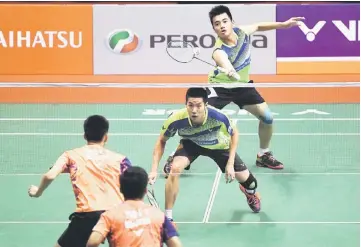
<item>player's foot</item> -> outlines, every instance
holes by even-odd
[[[272,152],[267,152],[262,155],[257,154],[256,165],[260,167],[266,167],[272,169],[283,169],[284,167],[284,165],[273,156]]]
[[[255,194],[251,194],[247,192],[245,188],[241,185],[240,184],[240,189],[245,195],[247,199],[247,202],[249,206],[252,210],[252,211],[256,213],[260,212],[261,208],[260,195],[257,191]]]

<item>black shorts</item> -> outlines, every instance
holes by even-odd
[[[229,150],[212,150],[204,148],[200,146],[189,140],[181,140],[179,145],[173,157],[178,156],[183,156],[188,158],[191,163],[196,160],[200,156],[205,156],[210,158],[214,160],[223,173],[225,172],[225,168],[227,164],[229,157]],[[248,169],[247,167],[237,153],[235,156],[234,167],[235,172],[240,172]]]
[[[70,222],[67,228],[63,233],[58,240],[58,244],[62,247],[86,247],[86,245],[94,227],[97,223],[101,215],[105,211],[93,211],[95,212],[75,213],[71,214],[69,217]]]
[[[254,105],[264,103],[265,101],[263,98],[254,87],[234,88],[225,88],[216,87],[212,88],[207,88],[208,96],[208,104],[218,109],[222,109],[230,103],[232,102],[239,106],[240,110],[246,105]],[[253,84],[253,81],[248,82]],[[216,95],[213,94],[216,93]]]

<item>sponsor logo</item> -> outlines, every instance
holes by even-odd
[[[113,52],[117,54],[126,54],[131,53],[136,51],[140,48],[141,44],[141,41],[138,35],[132,31],[127,29],[120,29],[112,31],[108,36],[107,39],[107,45],[109,49]]]
[[[320,32],[325,25],[333,25],[340,32],[341,32],[348,41],[360,41],[360,38],[358,34],[358,29],[360,29],[360,21],[352,20],[351,20],[346,24],[340,20],[332,20],[332,22],[327,22],[323,20],[321,20],[316,23],[312,28],[308,27],[305,23],[301,22],[299,27],[302,32],[306,35],[306,39],[310,42],[313,42],[316,38],[316,37]]]
[[[82,32],[68,31],[31,31],[11,31],[5,32],[0,30],[0,48],[58,48],[62,49],[67,48],[81,48],[83,41],[83,36]]]
[[[158,34],[156,35],[150,35],[150,48],[155,48],[159,45],[164,43],[167,44],[173,41],[178,41],[190,43],[193,47],[200,48],[204,48],[208,49],[214,47],[216,41],[216,37],[210,34],[199,35],[201,36],[187,34],[183,35],[170,35]],[[258,34],[256,35],[252,35],[250,42],[254,48],[267,48],[268,46],[268,40],[267,36]]]

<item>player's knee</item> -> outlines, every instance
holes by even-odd
[[[245,189],[250,190],[255,190],[257,187],[257,181],[256,179],[250,171],[248,178],[247,179],[247,180],[241,183],[240,183]]]
[[[179,176],[182,171],[184,166],[183,164],[174,162],[171,167],[171,173],[173,176],[173,177],[175,176]]]
[[[265,109],[265,110],[263,115],[259,117],[260,121],[261,121],[266,124],[270,124],[269,125],[273,123],[273,115],[269,108]]]

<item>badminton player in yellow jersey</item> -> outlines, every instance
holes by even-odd
[[[225,173],[227,182],[235,179],[239,182],[239,187],[246,197],[248,204],[252,211],[258,213],[261,208],[260,198],[257,190],[257,180],[248,169],[237,153],[238,140],[239,136],[237,128],[228,117],[219,110],[208,105],[207,91],[203,88],[189,88],[186,94],[186,107],[172,114],[163,124],[160,135],[155,145],[153,156],[152,170],[149,175],[150,183],[154,183],[157,175],[157,170],[159,162],[164,152],[166,142],[177,133],[181,138],[180,145],[175,153],[171,166],[170,175],[166,182],[165,201],[166,216],[172,220],[172,211],[179,189],[179,176],[183,169],[188,166],[200,156],[205,156],[211,158],[218,166],[223,173]]]
[[[212,58],[217,65],[227,70],[225,74],[215,69],[209,73],[208,79],[211,84],[220,83],[227,83],[231,85],[233,83],[253,83],[249,77],[251,58],[251,46],[250,37],[254,32],[288,28],[298,25],[299,21],[305,20],[303,17],[295,17],[283,22],[271,22],[259,23],[247,26],[239,26],[235,24],[231,13],[228,7],[222,5],[212,8],[209,14],[210,21],[216,34],[218,35],[213,51]],[[275,158],[269,148],[271,138],[273,131],[273,116],[266,102],[254,87],[239,87],[227,88],[217,87],[213,88],[211,86],[208,90],[209,105],[213,106],[218,109],[222,109],[233,101],[240,109],[244,109],[259,119],[259,131],[260,149],[257,155],[256,161],[256,165],[260,167],[265,167],[273,169],[283,169],[283,164]],[[166,174],[170,173],[171,154],[168,158],[163,170]],[[241,80],[235,80],[232,75],[237,74],[240,76]],[[186,170],[191,168],[187,166]]]

